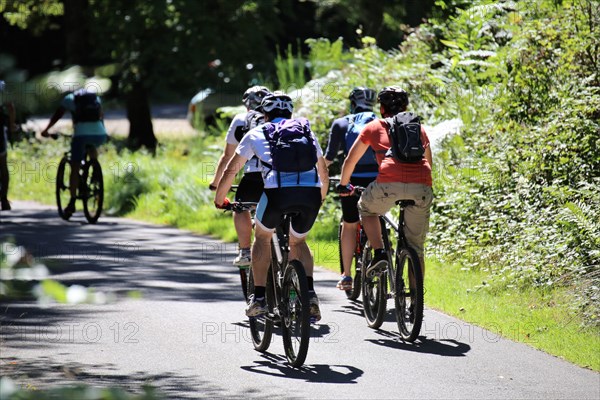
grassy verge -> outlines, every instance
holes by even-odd
[[[478,271],[466,270],[459,265],[445,265],[434,261],[429,263],[426,280],[426,305],[430,307],[487,329],[500,336],[526,344],[584,367],[600,371],[600,357],[597,352],[600,347],[600,336],[597,329],[583,327],[581,317],[576,310],[570,307],[570,296],[565,288],[549,287],[545,289],[531,288],[526,290],[512,289],[497,290],[491,285],[487,284],[488,274]]]
[[[230,214],[215,209],[212,205],[212,193],[206,188],[214,170],[214,161],[220,152],[219,139],[203,139],[193,138],[168,142],[160,149],[156,158],[142,152],[132,153],[119,149],[114,143],[106,146],[101,156],[105,176],[106,202],[105,209],[108,213],[161,224],[166,224],[234,242],[236,238]],[[427,272],[427,284],[426,305],[488,329],[509,339],[522,342],[579,365],[599,371],[600,363],[597,351],[600,346],[600,336],[597,330],[582,328],[582,319],[577,312],[569,307],[571,303],[566,290],[558,288],[518,290],[514,289],[495,289],[491,286],[483,284],[488,278],[484,272],[465,271],[459,266],[443,266],[432,261]],[[54,176],[59,159],[67,146],[66,142],[41,142],[32,141],[20,143],[8,153],[12,172],[10,198],[54,204]],[[339,214],[338,204],[333,200],[328,200],[321,211],[319,218],[309,237],[309,244],[315,255],[316,264],[338,272],[337,225]]]

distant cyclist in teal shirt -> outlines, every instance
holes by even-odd
[[[97,147],[107,142],[107,134],[103,120],[103,115],[100,97],[95,93],[81,89],[66,95],[62,100],[60,105],[51,118],[48,125],[41,133],[44,138],[49,136],[48,130],[68,111],[71,112],[74,132],[71,144],[71,164],[70,187],[71,199],[64,211],[67,220],[75,211],[75,206],[76,194],[79,181],[79,167],[86,154],[86,147],[90,147],[90,156],[93,160],[97,158]]]

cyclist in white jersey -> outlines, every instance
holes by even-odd
[[[243,94],[242,101],[248,111],[234,115],[226,136],[226,145],[218,162],[216,171],[213,180],[209,185],[210,190],[216,190],[226,166],[234,154],[237,146],[242,138],[253,126],[265,122],[261,112],[254,111],[259,107],[262,99],[271,92],[265,86],[253,86]],[[243,176],[239,183],[235,198],[236,201],[253,202],[258,202],[263,191],[263,180],[260,172],[262,168],[259,164],[257,158],[252,158],[246,163]],[[250,252],[252,229],[251,215],[249,211],[242,211],[233,213],[234,226],[238,237],[238,254],[232,264],[239,266],[246,266],[251,264],[251,252]]]
[[[310,314],[318,321],[321,317],[318,298],[314,289],[313,272],[314,260],[306,242],[306,237],[316,218],[321,204],[327,194],[328,174],[322,151],[314,134],[311,130],[308,134],[313,141],[316,161],[312,170],[305,172],[279,172],[267,167],[263,168],[263,176],[265,188],[258,204],[255,219],[255,240],[252,246],[252,263],[255,291],[246,310],[246,316],[256,316],[266,312],[265,289],[268,269],[271,255],[270,248],[270,238],[280,222],[284,212],[293,211],[297,213],[292,219],[290,233],[291,259],[299,259],[305,268],[308,281],[310,300]],[[261,104],[261,108],[265,115],[266,123],[248,132],[237,147],[236,153],[227,165],[215,195],[215,206],[222,209],[227,203],[227,194],[236,174],[252,156],[257,156],[263,165],[272,165],[271,148],[265,133],[273,130],[275,126],[291,118],[293,107],[291,97],[281,93],[275,93],[264,98]],[[309,121],[303,120],[304,125]]]

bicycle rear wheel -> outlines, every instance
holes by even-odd
[[[382,324],[385,316],[387,299],[386,293],[387,281],[387,273],[378,273],[367,275],[367,267],[370,263],[373,256],[373,251],[368,241],[363,250],[362,262],[365,267],[362,270],[362,299],[364,314],[368,326],[374,329],[378,329]]]
[[[89,223],[96,223],[102,211],[104,190],[103,185],[103,176],[100,164],[96,159],[91,159],[85,164],[82,178],[84,181],[84,193],[81,193],[84,207],[84,214]]]
[[[281,306],[282,326],[282,333],[285,352],[288,360],[293,367],[300,367],[304,362],[307,355],[310,337],[310,309],[307,278],[302,263],[297,260],[292,260],[285,270],[282,288],[282,302]]]
[[[258,351],[263,352],[267,350],[271,342],[273,327],[273,321],[271,317],[274,307],[274,293],[271,268],[269,268],[267,277],[266,290],[265,294],[267,305],[269,310],[268,314],[255,317],[249,317],[249,324],[254,347]],[[248,293],[253,294],[254,292],[254,280],[252,270],[249,270],[248,287]],[[248,303],[248,298],[245,299]]]
[[[70,191],[70,183],[71,165],[66,155],[61,160],[57,169],[57,173],[55,185],[55,189],[57,206],[59,216],[63,219],[67,220],[64,210],[68,204],[70,200],[71,196]]]
[[[423,278],[420,262],[416,252],[411,248],[401,250],[397,258],[395,301],[395,312],[400,335],[405,340],[411,342],[415,341],[418,337],[421,328],[423,317],[424,301]]]
[[[238,267],[243,294],[245,301],[249,300],[248,299],[248,280],[250,279],[250,275],[248,271],[250,270],[250,266],[245,266],[241,267]]]

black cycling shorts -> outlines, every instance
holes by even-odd
[[[355,223],[359,221],[359,214],[357,206],[360,197],[356,196],[348,196],[346,197],[341,197],[342,218],[344,222],[351,223]],[[350,183],[355,186],[361,186],[366,188],[370,183],[376,179],[375,177],[369,178],[360,177],[358,178],[351,178]]]
[[[264,186],[262,175],[260,172],[245,173],[239,183],[238,187],[235,194],[235,201],[242,202],[258,202],[261,197],[263,192]]]
[[[321,189],[317,187],[283,187],[285,188],[265,189],[257,209],[255,217],[265,229],[274,230],[283,220],[284,213],[292,212],[297,214],[292,217],[291,227],[293,231],[299,235],[303,235],[309,232],[317,217],[321,203]]]

